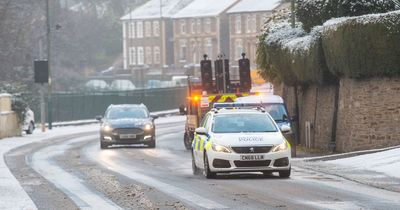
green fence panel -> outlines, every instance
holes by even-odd
[[[53,122],[89,119],[93,119],[97,115],[103,115],[107,107],[111,104],[138,104],[142,103],[146,105],[151,112],[156,111],[160,111],[178,108],[180,104],[184,104],[186,99],[186,87],[179,87],[175,88],[150,89],[127,91],[97,92],[73,93],[54,93],[52,96],[52,106]]]

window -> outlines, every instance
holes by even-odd
[[[138,65],[143,65],[144,63],[144,51],[143,47],[138,47],[137,50],[138,57],[137,62]]]
[[[143,38],[143,22],[138,22],[136,23],[137,29],[137,37],[139,38]]]
[[[136,65],[136,49],[134,47],[130,47],[129,50],[129,64],[132,65]]]
[[[252,16],[248,15],[246,17],[246,32],[249,33],[251,32],[251,17]]]
[[[197,27],[197,33],[201,34],[200,33],[202,32],[201,27],[202,27],[201,23],[201,19],[197,19],[197,24],[196,29]]]
[[[206,33],[210,33],[211,31],[211,20],[212,19],[209,18],[205,19],[205,31]]]
[[[200,124],[200,127],[204,127],[205,128],[207,124],[207,121],[210,116],[210,114],[207,114],[203,119]]]
[[[235,39],[235,57],[233,58],[238,59],[239,59],[243,56],[240,55],[243,53],[243,44],[241,39],[237,39],[236,41]]]
[[[196,24],[195,19],[192,19],[191,22],[191,26],[190,24],[191,29],[191,33],[194,34],[196,33]]]
[[[128,30],[128,34],[129,38],[135,38],[135,23],[133,22],[132,21],[129,25]]]
[[[152,33],[152,31],[151,22],[147,21],[145,23],[145,33],[146,37],[151,37]]]
[[[179,56],[180,60],[186,60],[186,53],[187,49],[186,40],[180,40],[180,47]]]
[[[254,13],[251,18],[251,31],[253,32],[257,32],[256,16]]]
[[[213,49],[212,42],[211,38],[206,38],[208,39],[204,39],[204,47],[205,52],[210,59],[214,58],[213,57]]]
[[[160,34],[160,25],[158,21],[153,21],[153,33],[155,37],[158,37]]]
[[[145,48],[146,58],[146,63],[148,64],[152,64],[152,59],[153,61],[152,54],[152,49],[151,47],[147,47]]]
[[[198,58],[197,52],[197,48],[196,41],[192,41],[191,44],[192,59],[192,63],[195,64],[197,63],[197,56]]]
[[[240,34],[242,30],[242,26],[241,28],[242,24],[241,19],[241,15],[236,15],[235,18],[235,32],[238,34]]]
[[[186,21],[185,20],[181,20],[180,23],[180,30],[181,34],[185,34],[186,32]]]
[[[161,60],[160,53],[160,48],[158,47],[154,47],[154,63],[156,64],[160,64]]]

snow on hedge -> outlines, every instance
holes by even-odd
[[[400,23],[400,10],[390,12],[386,13],[374,14],[370,14],[361,16],[353,17],[346,17],[336,18],[329,20],[323,24],[323,31],[326,32],[332,31],[336,31],[338,27],[342,26],[346,24],[351,21],[355,21],[354,23],[365,25],[373,23],[382,23],[389,29],[394,29],[398,30],[398,28],[392,28],[392,26]],[[391,23],[390,25],[386,23]]]
[[[396,24],[400,24],[400,9],[395,11],[386,13],[378,14],[372,14],[354,17],[346,17],[336,18],[329,20],[322,25],[324,26],[317,26],[313,27],[310,33],[306,33],[306,32],[302,27],[301,23],[296,23],[296,27],[294,28],[291,27],[290,23],[286,22],[281,22],[270,26],[265,42],[268,45],[278,45],[284,49],[288,49],[291,53],[298,52],[303,52],[309,50],[322,35],[329,32],[338,30],[337,28],[349,23],[351,21],[355,21],[354,23],[360,24],[383,23],[390,29],[397,30],[394,32],[399,32],[400,28],[391,26]],[[389,25],[388,22],[393,23]]]

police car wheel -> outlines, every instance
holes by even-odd
[[[279,171],[279,176],[282,178],[289,178],[291,174],[291,170],[289,167],[289,170],[281,171]]]
[[[200,173],[200,169],[196,166],[194,156],[192,151],[192,167],[193,175],[199,175]]]
[[[204,153],[204,175],[207,179],[214,178],[216,175],[216,173],[210,171],[209,164],[208,160],[207,153]]]

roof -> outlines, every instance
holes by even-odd
[[[194,0],[151,0],[135,9],[131,12],[122,17],[121,20],[143,19],[152,19],[161,18],[160,12],[161,13],[162,13],[162,17],[172,17],[173,15],[193,1]],[[162,7],[161,12],[160,9],[160,1],[162,5]]]
[[[253,96],[240,97],[236,99],[236,102],[247,103],[260,103],[264,104],[271,103],[284,103],[283,99],[280,96],[274,95],[263,94],[258,96],[253,95]]]
[[[199,17],[212,17],[217,16],[226,10],[237,2],[239,0],[194,0],[194,1],[174,15],[173,18],[180,18]]]
[[[240,2],[228,10],[227,13],[236,13],[249,12],[266,11],[270,11],[276,8],[281,4],[281,0],[241,0]]]

